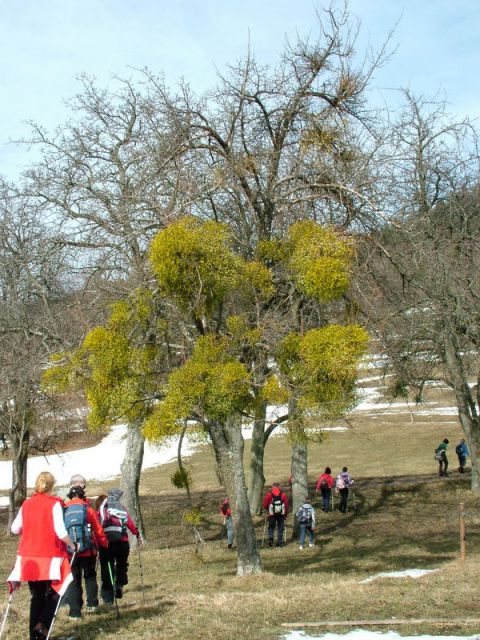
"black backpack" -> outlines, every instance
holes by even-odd
[[[73,542],[79,543],[79,547],[77,552],[81,553],[93,549],[93,542],[90,527],[87,521],[87,505],[79,503],[70,503],[65,507],[64,516],[65,526],[70,537]],[[68,547],[68,551],[71,555],[74,552]]]
[[[323,478],[320,483],[320,489],[323,490],[327,490],[329,489],[328,482],[325,478]]]
[[[272,501],[269,507],[269,511],[270,515],[274,515],[285,514],[285,505],[283,500],[281,494],[276,496],[272,494]]]

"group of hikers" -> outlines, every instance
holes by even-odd
[[[285,524],[289,509],[289,503],[288,498],[278,482],[273,482],[271,490],[266,493],[262,503],[262,508],[265,513],[265,528],[268,532],[268,547],[276,546],[280,547],[285,544]],[[346,467],[334,478],[330,467],[327,466],[324,471],[319,477],[316,484],[315,493],[321,496],[322,511],[326,512],[331,511],[332,497],[333,488],[340,495],[339,510],[342,514],[347,512],[349,491],[354,482]],[[307,532],[309,536],[309,546],[314,547],[314,533],[316,522],[315,510],[308,495],[296,515],[299,525],[299,548],[303,551]],[[232,513],[228,498],[225,498],[219,509],[226,527],[227,539],[227,547],[233,550],[234,531]],[[275,544],[275,530],[278,534]]]
[[[449,441],[446,437],[435,450],[434,455],[434,459],[438,461],[439,467],[439,476],[448,477],[448,469],[449,463],[447,455],[447,450]],[[455,452],[458,458],[459,465],[458,469],[459,473],[464,473],[467,458],[470,454],[468,446],[465,441],[465,439],[461,439],[455,448]]]
[[[86,496],[86,479],[77,473],[71,477],[67,498],[63,500],[55,495],[55,480],[50,472],[41,472],[36,479],[34,494],[23,503],[11,526],[11,533],[21,535],[16,561],[8,580],[10,599],[22,581],[28,581],[31,597],[29,627],[31,640],[46,640],[49,636],[61,601],[68,604],[70,619],[81,619],[84,601],[82,583],[82,576],[85,582],[87,612],[95,613],[99,606],[96,561],[100,562],[101,587],[100,594],[105,605],[112,605],[123,596],[123,588],[128,582],[128,560],[130,549],[128,531],[140,541],[137,527],[121,502],[122,491],[116,487],[97,497],[93,507]],[[276,547],[285,545],[285,523],[289,510],[288,498],[278,482],[274,482],[261,503],[266,515],[264,534],[268,526],[268,546],[273,548],[277,531]],[[339,512],[347,513],[349,492],[353,482],[346,466],[334,479],[331,468],[327,466],[316,482],[315,494],[321,496],[321,510],[328,513],[332,507],[332,490],[339,494]],[[307,534],[310,548],[315,544],[314,534],[316,523],[315,510],[308,495],[295,515],[299,525],[299,549],[304,549]],[[226,527],[228,549],[233,549],[234,533],[232,513],[227,497],[219,507]],[[446,437],[435,450],[435,458],[439,464],[439,476],[448,476],[448,464],[447,449],[449,441]],[[463,474],[469,450],[463,438],[456,447],[459,464],[458,471]]]
[[[11,526],[12,533],[21,535],[16,561],[8,580],[10,598],[23,580],[28,582],[31,595],[29,628],[30,640],[46,640],[49,636],[61,601],[69,605],[69,617],[77,621],[82,615],[83,599],[82,576],[85,582],[87,612],[94,613],[99,607],[97,576],[97,559],[100,563],[101,583],[100,595],[105,605],[113,605],[123,594],[123,588],[128,582],[128,558],[130,549],[128,531],[139,539],[139,532],[128,512],[120,500],[123,492],[116,488],[110,489],[107,494],[100,495],[92,506],[86,496],[86,479],[78,474],[72,476],[67,497],[64,501],[55,495],[55,480],[50,472],[41,472],[36,479],[34,494],[23,503]]]

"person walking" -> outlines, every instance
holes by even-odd
[[[73,550],[77,550],[78,546],[69,536],[64,523],[61,499],[53,495],[55,480],[50,472],[41,472],[35,480],[35,493],[29,498],[25,500],[11,526],[11,532],[21,536],[16,562],[7,582],[13,584],[28,581],[31,596],[29,624],[30,640],[43,640],[47,637],[56,613],[59,601],[65,592],[72,579],[67,549],[67,545]]]
[[[307,495],[301,508],[297,511],[296,515],[299,525],[300,536],[299,539],[299,549],[303,551],[307,532],[309,535],[309,547],[314,547],[314,531],[316,522],[315,519],[315,511],[309,500],[309,496]]]
[[[322,501],[322,510],[327,513],[330,509],[331,493],[334,483],[334,479],[331,473],[331,468],[327,466],[325,469],[324,473],[321,474],[317,482],[316,489],[316,493],[321,493]]]
[[[120,499],[123,494],[122,490],[118,488],[113,488],[108,491],[106,500],[100,506],[100,523],[108,540],[108,547],[100,547],[101,580],[102,582],[101,591],[102,598],[107,605],[112,605],[115,599],[123,598],[123,587],[128,584],[128,560],[130,549],[128,538],[128,529],[137,539],[137,544],[140,544],[139,532],[124,505],[120,503]]]
[[[281,489],[280,484],[277,482],[272,484],[272,489],[265,496],[262,504],[263,508],[267,513],[268,523],[268,543],[271,548],[274,544],[274,536],[275,530],[277,527],[277,541],[276,546],[280,547],[284,545],[284,534],[285,520],[288,514],[289,505],[287,496]]]
[[[231,509],[229,503],[229,499],[225,498],[221,504],[220,511],[223,516],[223,522],[226,527],[227,537],[227,545],[228,549],[233,549],[234,530],[233,525],[233,521]]]
[[[349,473],[347,467],[343,467],[342,471],[337,475],[336,482],[336,493],[340,493],[340,501],[339,508],[340,512],[345,513],[347,512],[348,504],[349,489],[353,484],[354,482]]]
[[[99,547],[108,548],[108,540],[100,524],[97,514],[86,499],[84,487],[78,485],[72,487],[68,494],[68,498],[65,502],[65,523],[71,538],[80,542],[81,546],[71,565],[73,580],[66,594],[65,599],[69,605],[69,617],[73,619],[80,619],[83,604],[82,574],[85,581],[87,612],[92,613],[96,612],[99,607],[97,578],[96,574],[97,552]]]
[[[459,443],[457,444],[456,449],[456,453],[458,457],[459,465],[458,471],[461,473],[464,473],[464,468],[466,464],[466,458],[470,455],[468,447],[465,441],[465,439],[461,439]]]
[[[435,458],[439,464],[439,476],[448,477],[448,464],[449,464],[447,456],[447,449],[449,441],[446,437],[435,450]]]

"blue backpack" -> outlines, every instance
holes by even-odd
[[[93,549],[92,533],[91,533],[90,526],[87,521],[87,505],[78,503],[71,503],[66,506],[64,513],[64,520],[67,531],[72,541],[79,543],[78,553]],[[68,547],[68,553],[73,554],[72,550]]]

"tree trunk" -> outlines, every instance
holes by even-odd
[[[12,453],[12,483],[9,495],[8,520],[8,529],[9,529],[15,517],[17,509],[27,497],[27,469],[30,435],[30,431],[24,420],[20,426],[12,428],[9,435]]]
[[[252,432],[251,449],[249,471],[248,496],[251,514],[254,515],[259,513],[261,509],[263,489],[265,484],[264,469],[265,433],[265,410],[262,417],[259,416],[255,419]]]
[[[136,423],[128,425],[127,434],[127,440],[124,459],[121,466],[121,488],[123,492],[123,500],[126,507],[135,522],[143,541],[145,541],[145,533],[139,498],[139,485],[143,460],[144,450],[144,437],[141,428],[141,423]]]
[[[291,458],[292,490],[292,503],[291,508],[293,516],[293,529],[292,533],[293,537],[297,537],[299,530],[297,519],[295,515],[307,498],[308,492],[308,466],[307,462],[308,456],[308,440],[304,437],[294,438],[292,443]]]
[[[471,472],[471,490],[480,494],[480,482],[478,460],[477,455],[480,443],[480,426],[478,413],[475,399],[468,384],[467,377],[463,366],[462,359],[452,343],[448,336],[445,340],[445,361],[451,381],[451,385],[454,389],[460,422],[463,430],[470,450],[472,471]]]
[[[248,499],[243,462],[244,444],[240,424],[232,419],[228,419],[222,424],[216,423],[210,426],[210,433],[217,458],[221,468],[221,474],[225,483],[225,487],[230,503],[233,518],[237,552],[237,575],[242,576],[261,572],[261,563]]]

